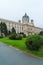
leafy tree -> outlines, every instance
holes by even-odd
[[[7,26],[4,22],[3,24],[3,32],[5,35],[6,37],[8,33]]]
[[[43,35],[43,31],[42,30],[39,34],[39,35]]]
[[[0,25],[0,29],[1,35],[3,32],[6,37],[8,33],[7,26],[6,24],[1,22]]]
[[[16,33],[16,29],[15,31],[14,27],[12,27],[12,33]]]
[[[25,34],[22,32],[20,32],[20,33],[22,37],[26,38],[26,34]]]
[[[1,21],[0,26],[0,32],[3,33],[3,23]]]
[[[12,34],[11,33],[10,29],[8,32],[8,35]]]

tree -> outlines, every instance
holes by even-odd
[[[15,31],[14,27],[12,27],[12,33],[16,33],[16,29]]]
[[[1,21],[0,26],[0,32],[3,33],[3,23]]]
[[[25,34],[22,32],[20,32],[20,35],[25,38],[26,38],[26,34]]]
[[[12,34],[11,33],[10,29],[8,32],[8,35]]]
[[[1,22],[0,25],[0,29],[1,35],[3,32],[6,37],[8,33],[7,26],[6,24]]]
[[[42,30],[39,34],[39,35],[43,35],[43,31]]]
[[[0,24],[0,36],[2,36],[3,31],[2,22]]]
[[[7,26],[4,22],[3,24],[3,32],[5,35],[6,37],[8,33]]]

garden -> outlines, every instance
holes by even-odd
[[[40,32],[40,34],[29,35],[29,36],[26,36],[24,33],[16,33],[15,29],[14,28],[12,28],[12,31],[8,31],[6,25],[3,23],[3,24],[2,23],[0,24],[0,31],[1,31],[0,41],[8,45],[19,49],[26,52],[27,53],[29,53],[39,57],[42,57],[43,58],[43,32]],[[4,33],[5,36],[3,37],[2,33]],[[3,27],[3,25],[5,26]],[[3,29],[3,28],[5,28]],[[8,32],[6,33],[6,32]],[[6,28],[5,27],[6,27]],[[6,30],[5,30],[6,29]]]
[[[26,52],[27,53],[29,53],[39,57],[43,57],[43,39],[42,38],[40,39],[39,37],[35,38],[32,34],[32,36],[30,36],[27,38],[23,38],[20,40],[13,40],[15,39],[12,40],[6,37],[7,38],[0,38],[0,41],[8,45],[19,49]],[[37,36],[39,35],[35,35]],[[30,39],[31,39],[31,40],[30,41]],[[36,42],[36,40],[37,40],[37,41]]]

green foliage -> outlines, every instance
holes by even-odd
[[[0,38],[3,38],[3,34],[1,34]]]
[[[26,45],[29,49],[34,50],[39,50],[39,49],[43,44],[43,37],[39,35],[30,35],[26,41]]]
[[[9,39],[16,40],[21,40],[22,38],[23,37],[19,34],[13,33],[15,34],[12,34],[9,38]]]
[[[1,34],[0,38],[3,38],[3,35]]]
[[[41,35],[43,36],[43,31],[42,31],[38,34]]]
[[[14,47],[18,48],[22,50],[26,50],[26,45],[25,44],[26,38],[24,38],[21,40],[13,40],[6,38],[0,38],[0,41],[6,43],[4,44],[12,45]]]
[[[16,40],[22,40],[22,36],[19,34],[16,35]]]
[[[3,33],[3,23],[1,21],[0,26],[0,32]]]
[[[11,31],[9,29],[8,34],[9,35],[11,35]]]
[[[12,33],[16,33],[16,29],[15,31],[14,27],[12,27]]]
[[[2,34],[3,32],[6,37],[8,33],[7,26],[6,24],[1,22],[0,25],[0,31]]]
[[[27,49],[26,44],[25,46],[25,42],[27,38],[23,38],[22,40],[13,40],[6,38],[0,38],[0,41],[5,43],[6,44],[20,49],[27,52],[27,53],[34,54],[35,55],[43,58],[43,46],[38,50],[40,51],[36,51]]]
[[[12,40],[16,39],[16,34],[15,33],[13,34],[8,38]]]
[[[26,38],[26,34],[25,34],[22,32],[20,32],[21,36],[24,38]]]
[[[3,38],[1,35],[0,38]]]
[[[23,37],[26,38],[26,34],[23,34]]]

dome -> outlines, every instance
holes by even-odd
[[[29,17],[25,12],[25,14],[22,18],[22,22],[25,23],[29,23]]]
[[[25,13],[26,14],[22,17],[25,18],[29,18],[29,16]]]

